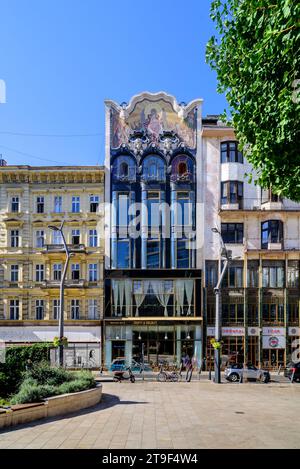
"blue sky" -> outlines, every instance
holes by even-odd
[[[133,95],[145,90],[155,92],[163,90],[176,96],[179,102],[186,102],[199,97],[204,98],[204,114],[214,114],[222,112],[226,106],[225,97],[216,93],[216,76],[205,62],[205,44],[214,32],[214,26],[209,17],[210,0],[113,0],[1,0],[0,7],[1,20],[0,37],[0,78],[6,82],[6,104],[0,104],[0,153],[11,164],[47,165],[52,164],[103,164],[104,154],[104,99],[112,99],[118,102],[128,101]]]

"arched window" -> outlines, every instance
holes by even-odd
[[[163,160],[161,157],[154,155],[149,155],[144,159],[142,176],[144,180],[149,182],[152,181],[164,181],[165,179],[165,165]]]
[[[187,166],[186,162],[183,162],[183,161],[178,164],[178,175],[181,176],[185,175],[186,174],[188,170],[187,171]]]
[[[122,162],[120,166],[120,176],[125,177],[129,176],[128,175],[128,164],[126,162]]]

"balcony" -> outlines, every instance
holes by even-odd
[[[283,203],[280,199],[280,201],[270,201],[262,202],[261,205],[261,210],[282,210],[283,208]]]
[[[144,172],[141,176],[141,181],[145,183],[156,183],[165,182],[166,180],[166,174],[164,169],[159,169],[161,170],[158,170],[154,173]]]
[[[194,182],[194,177],[192,172],[191,172],[188,171],[183,174],[172,174],[170,178],[171,182],[178,183],[190,183]]]
[[[267,249],[270,250],[276,250],[278,251],[283,249],[283,243],[281,242],[269,242],[267,246]]]
[[[65,288],[84,288],[86,287],[88,282],[84,279],[67,279],[64,284]],[[46,280],[41,283],[41,287],[45,289],[48,288],[60,288],[60,281],[56,280]]]
[[[64,248],[63,244],[48,244],[44,246],[44,249],[47,251],[45,252],[51,253],[64,252]],[[85,249],[85,245],[83,244],[69,244],[67,245],[70,252],[78,253],[87,251]]]

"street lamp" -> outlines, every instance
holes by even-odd
[[[64,221],[63,220],[60,227],[52,225],[48,226],[49,229],[53,231],[60,232],[63,243],[65,254],[66,252],[66,259],[60,283],[60,298],[59,319],[59,364],[62,368],[64,363],[63,345],[62,340],[64,336],[64,284],[70,258],[71,254],[69,250],[64,237],[63,230]]]
[[[221,255],[225,260],[223,267],[218,280],[217,284],[214,289],[215,297],[216,300],[215,305],[215,341],[220,344],[221,338],[221,307],[220,303],[221,293],[221,285],[230,261],[232,253],[226,249],[222,236],[220,232],[217,228],[212,228],[212,232],[213,232],[219,235],[221,243]],[[221,383],[221,350],[219,346],[214,349],[214,355],[215,383]]]

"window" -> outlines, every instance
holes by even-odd
[[[37,263],[35,272],[36,272],[35,278],[36,282],[42,282],[44,279],[44,265],[42,264],[38,264]]]
[[[181,176],[185,175],[188,171],[186,162],[180,162],[178,165],[178,175]]]
[[[44,247],[45,242],[44,235],[45,237],[44,230],[39,230],[37,231],[36,232],[36,247],[40,248],[43,247]]]
[[[265,323],[276,324],[283,323],[284,321],[284,308],[283,304],[266,303],[262,303],[262,318]]]
[[[78,299],[75,299],[71,300],[71,319],[75,320],[79,320],[80,316],[80,303]]]
[[[9,317],[10,320],[19,320],[19,300],[15,299],[14,300],[10,300],[9,307],[10,312]]]
[[[123,177],[128,177],[129,168],[127,163],[126,162],[122,162],[120,165],[120,176]]]
[[[58,320],[59,319],[60,309],[60,300],[58,299],[54,299],[52,305],[53,318],[54,320]]]
[[[261,245],[262,249],[267,249],[269,243],[281,243],[283,239],[283,223],[279,220],[270,220],[263,222],[261,225]]]
[[[63,241],[62,236],[60,231],[54,231],[56,230],[52,231],[52,240],[53,244],[58,245],[64,244],[63,243]]]
[[[79,229],[76,229],[72,230],[72,244],[75,245],[79,245],[80,243],[80,231]]]
[[[79,280],[80,278],[80,265],[76,263],[77,264],[72,264],[71,269],[71,276],[72,280]]]
[[[185,227],[193,225],[193,220],[194,216],[193,209],[194,209],[193,204],[191,201],[189,192],[178,191],[177,194],[177,206],[176,208],[177,212],[176,223],[178,226]]]
[[[161,225],[160,202],[160,196],[159,192],[148,192],[147,195],[147,208],[149,237],[151,233],[154,235],[158,233]]]
[[[94,195],[90,195],[90,212],[96,213],[98,211],[99,203],[99,196]]]
[[[97,303],[97,299],[89,299],[88,302],[88,319],[89,319],[93,320],[98,319]]]
[[[224,326],[229,325],[236,324],[240,324],[244,322],[244,307],[243,303],[238,303],[228,304],[224,303],[223,305],[222,303],[222,324],[224,324]]]
[[[75,213],[79,213],[80,211],[80,197],[78,196],[73,196],[72,199],[72,212]]]
[[[236,163],[243,163],[243,157],[242,153],[238,150],[238,142],[222,142],[221,145],[221,163],[235,162]]]
[[[189,253],[188,240],[184,239],[180,239],[182,240],[177,240],[177,268],[188,268],[190,267],[189,262]]]
[[[259,261],[253,260],[247,262],[247,286],[251,288],[257,288],[258,286],[258,281],[259,265]]]
[[[129,222],[129,194],[127,193],[118,193],[117,198],[117,223],[120,228],[125,228],[127,229]]]
[[[243,183],[238,181],[227,181],[221,183],[221,204],[234,204],[238,203],[239,204],[239,208],[242,208],[243,194]]]
[[[19,230],[11,230],[10,236],[11,240],[11,247],[19,247]]]
[[[44,213],[44,198],[43,196],[39,196],[36,198],[37,212],[38,213]]]
[[[262,274],[262,286],[265,288],[284,288],[284,261],[263,261]]]
[[[53,280],[58,281],[62,280],[61,279],[62,273],[62,264],[58,263],[54,264],[53,265]]]
[[[288,312],[287,310],[288,316],[288,323],[291,325],[299,325],[299,305],[296,299],[292,302],[289,301],[288,306]]]
[[[234,244],[244,243],[243,242],[243,223],[222,223],[221,226],[221,232],[223,239],[225,243]]]
[[[119,239],[117,242],[117,268],[129,268],[130,266],[130,259],[129,244],[129,240],[127,239]]]
[[[150,155],[145,158],[143,162],[142,178],[146,181],[164,181],[165,179],[165,166],[163,160],[158,156],[154,156]]]
[[[92,229],[90,230],[89,231],[89,247],[97,247],[98,242],[97,231],[96,229]]]
[[[147,268],[157,268],[161,267],[160,258],[160,241],[151,239],[147,241]]]
[[[218,277],[218,262],[216,261],[206,261],[206,286],[209,287],[214,287],[217,285]]]
[[[17,196],[13,196],[11,200],[11,211],[14,212],[19,212],[19,197]]]
[[[92,282],[96,282],[98,279],[98,265],[96,264],[89,264],[89,281]]]
[[[19,280],[19,266],[17,265],[11,265],[11,282],[18,282]]]
[[[223,281],[223,285],[224,287],[233,288],[242,288],[243,286],[243,267],[242,263],[237,263],[235,264],[232,262],[228,269],[226,273]]]
[[[287,279],[288,287],[293,288],[299,288],[299,262],[296,260],[288,260],[288,269],[287,273],[288,277]]]
[[[43,320],[44,318],[44,300],[36,300],[35,306],[36,314],[36,320]]]
[[[62,196],[55,196],[54,199],[54,212],[57,213],[61,213],[62,211]]]

